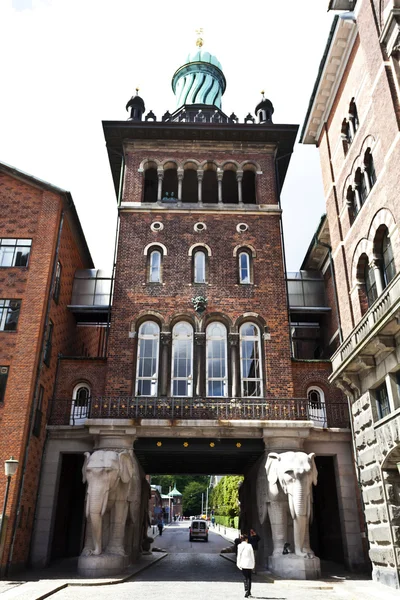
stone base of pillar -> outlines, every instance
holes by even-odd
[[[268,568],[274,573],[286,579],[309,580],[316,580],[321,578],[320,559],[316,557],[314,558],[305,558],[292,554],[285,555],[271,556],[268,559]]]
[[[129,556],[121,556],[114,554],[104,554],[106,553],[97,556],[93,555],[85,556],[80,556],[78,560],[78,572],[82,577],[91,578],[99,578],[113,576],[120,574],[127,569],[131,562]]]

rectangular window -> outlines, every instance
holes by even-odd
[[[60,294],[61,280],[61,273],[62,269],[61,264],[59,261],[57,263],[55,277],[54,285],[53,296],[54,301],[58,304]]]
[[[21,300],[0,299],[0,331],[15,331],[17,327],[21,303]]]
[[[31,248],[32,240],[28,239],[4,238],[0,238],[0,267],[23,267],[28,266],[30,252]]]
[[[0,366],[0,404],[4,402],[4,400],[9,368],[6,366]]]
[[[44,354],[43,362],[48,366],[49,366],[51,357],[52,349],[52,341],[54,325],[52,321],[50,321],[48,327],[47,336]]]
[[[375,390],[376,397],[376,401],[378,417],[380,419],[386,416],[391,412],[388,393],[386,383],[384,383]]]

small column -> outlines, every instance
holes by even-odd
[[[205,333],[199,333],[199,332],[194,335],[195,341],[195,397],[204,397],[204,382],[205,378],[204,367],[205,340]]]
[[[382,293],[384,289],[384,285],[381,268],[380,269],[381,262],[378,258],[374,257],[371,261],[369,266],[373,269],[376,285],[377,294],[379,297]]]
[[[371,189],[370,179],[367,170],[364,170],[362,173],[362,177],[364,177],[365,185],[366,185],[367,195],[370,193]]]
[[[182,202],[182,186],[183,184],[184,170],[180,168],[177,170],[178,182],[178,203],[181,204]]]
[[[238,197],[239,205],[243,205],[242,190],[242,186],[243,172],[244,171],[240,170],[238,171],[237,171],[236,175],[238,187]]]
[[[223,203],[222,192],[222,185],[223,171],[219,169],[217,170],[218,190],[218,204],[222,204]]]
[[[235,333],[229,335],[229,340],[231,356],[231,367],[232,389],[231,394],[233,398],[240,397],[241,394],[239,382],[238,354],[239,334]]]
[[[160,390],[160,395],[164,397],[167,396],[168,388],[168,384],[169,358],[169,350],[171,343],[172,336],[170,332],[161,332],[160,338],[162,347],[161,358],[161,367],[160,371],[161,379],[159,388]]]
[[[255,177],[255,202],[256,204],[263,203],[262,201],[261,203],[261,181],[260,176],[263,174],[260,172],[256,172]]]
[[[158,178],[158,182],[157,201],[160,202],[161,202],[162,196],[162,188],[163,178],[164,172],[163,167],[158,167],[157,172]]]
[[[359,188],[355,187],[354,194],[357,213],[361,210],[362,205],[361,204],[360,194],[358,189]]]
[[[202,184],[204,172],[203,170],[199,170],[197,171],[198,189],[198,202],[201,207],[203,203],[202,200]]]

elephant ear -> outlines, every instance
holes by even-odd
[[[120,478],[123,483],[128,483],[131,479],[133,475],[134,470],[134,466],[130,455],[128,451],[124,451],[119,454]]]
[[[312,470],[312,482],[315,487],[317,484],[318,476],[318,472],[315,463],[315,461],[314,456],[315,458],[315,453],[311,453],[308,455],[309,457]]]
[[[267,480],[265,463],[265,459],[263,459],[259,467],[256,483],[256,490],[257,502],[258,514],[261,525],[264,523],[267,516],[267,503],[269,499],[268,496],[268,484]]]
[[[266,466],[266,470],[268,481],[271,485],[276,485],[278,480],[278,466],[280,459],[279,454],[275,453],[269,453],[268,456]]]
[[[89,452],[85,452],[84,454],[85,458],[84,463],[82,467],[82,477],[83,483],[86,483],[87,478],[86,476],[86,472],[87,464],[91,455]]]

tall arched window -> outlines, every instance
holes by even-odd
[[[365,153],[364,158],[365,173],[367,177],[370,190],[373,187],[376,181],[376,173],[372,154],[370,148],[368,148]]]
[[[226,397],[228,392],[227,348],[227,331],[225,326],[219,322],[215,322],[208,325],[206,332],[206,388],[208,397]]]
[[[174,327],[172,333],[172,362],[171,393],[172,396],[189,397],[193,396],[193,328],[188,322],[179,322]]]
[[[395,276],[395,267],[393,251],[390,238],[387,229],[383,237],[382,242],[382,257],[383,277],[385,288]]]
[[[70,425],[76,425],[83,424],[88,417],[90,406],[91,389],[89,385],[85,383],[80,383],[75,386],[73,392],[71,410],[70,421]]]
[[[353,130],[353,137],[358,128],[359,124],[358,113],[357,108],[354,97],[350,102],[349,109],[349,123],[351,123],[351,126]]]
[[[307,389],[308,407],[308,418],[313,421],[315,426],[326,427],[327,423],[325,403],[324,393],[321,388],[314,386]]]
[[[239,202],[238,191],[238,185],[236,176],[236,172],[233,170],[227,169],[223,171],[222,186],[222,199],[224,203],[232,203],[236,204]]]
[[[251,284],[251,273],[250,256],[248,252],[244,251],[239,253],[239,283],[244,284]]]
[[[204,250],[199,250],[194,253],[194,259],[193,257],[194,265],[194,283],[206,283],[206,256]]]
[[[258,326],[252,323],[244,323],[240,329],[240,362],[241,384],[241,391],[242,397],[262,397],[263,393],[262,371],[261,360],[261,351],[260,332]]]
[[[243,203],[248,204],[256,204],[256,175],[254,171],[248,170],[244,170],[242,182],[242,195]]]
[[[373,269],[367,262],[365,266],[364,272],[364,276],[365,290],[368,302],[368,306],[370,306],[374,303],[377,298],[377,291],[375,277]]]
[[[152,321],[149,321],[142,324],[139,329],[138,338],[137,363],[135,396],[157,396],[158,387],[159,353],[159,338],[160,330],[158,324]]]
[[[145,171],[144,178],[144,191],[143,200],[145,203],[156,202],[157,198],[158,183],[157,168],[155,167],[150,167]]]
[[[156,283],[161,282],[161,262],[162,256],[160,250],[154,250],[150,253],[149,262],[149,282]]]
[[[363,206],[367,198],[369,190],[368,190],[364,174],[361,170],[362,169],[358,168],[355,174],[355,181],[356,189],[358,193],[359,197],[360,206]]]

